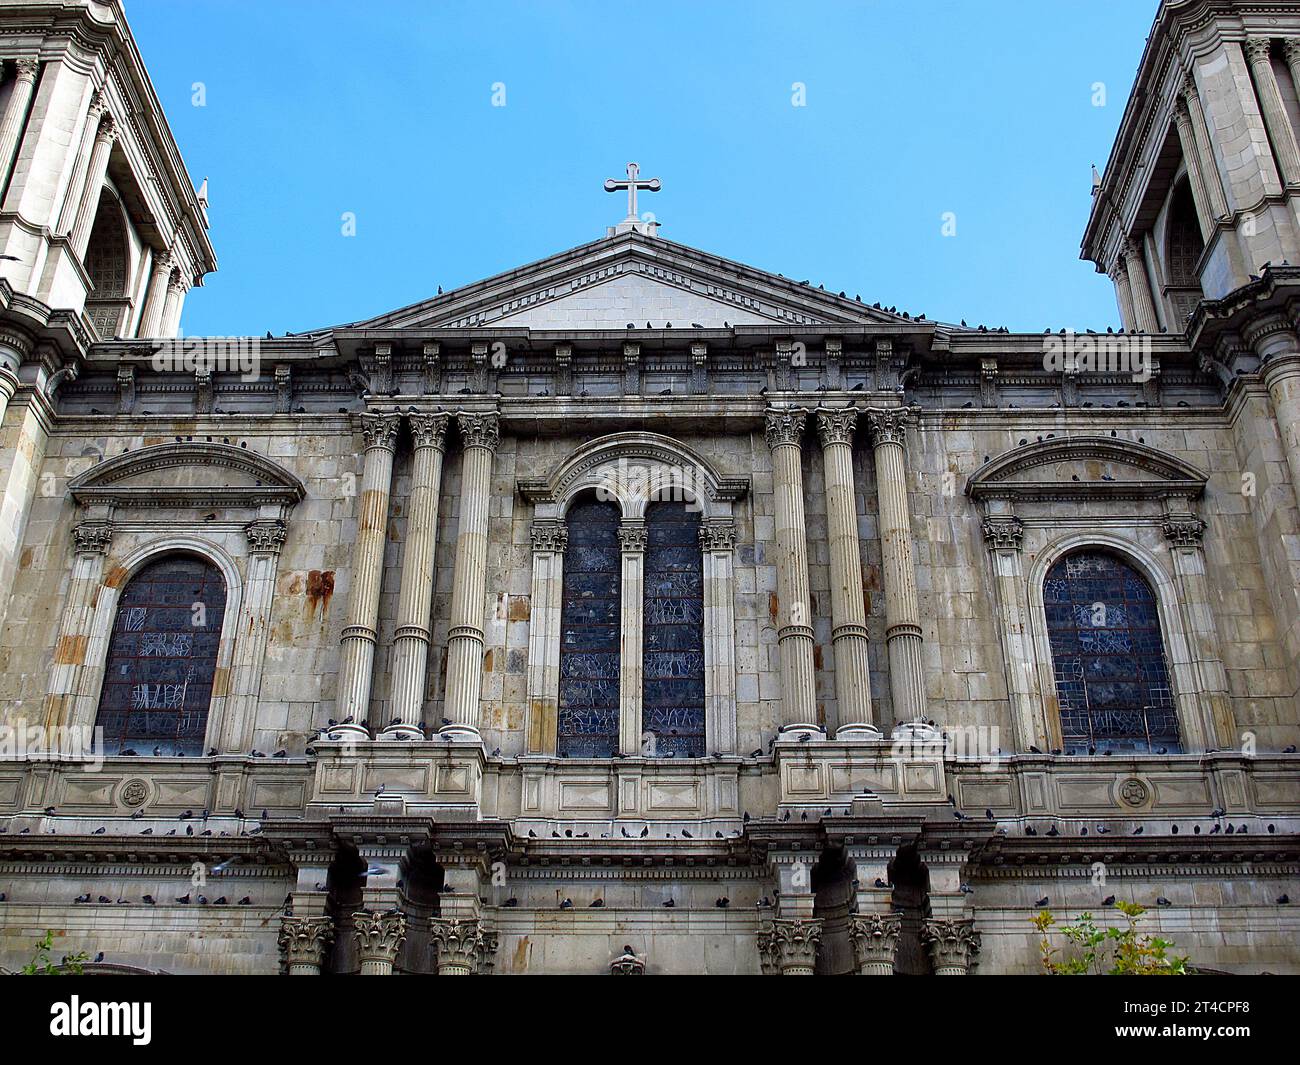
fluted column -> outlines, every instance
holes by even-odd
[[[83,123],[81,139],[79,144],[72,175],[65,193],[55,232],[62,236],[69,236],[74,226],[88,172],[89,162],[100,121],[106,107],[103,90],[97,88],[91,95]]]
[[[400,414],[362,414],[362,432],[366,447],[353,556],[347,625],[342,634],[337,703],[338,719],[358,734],[364,733],[371,688],[386,529],[390,498],[393,460],[400,421]]]
[[[1137,332],[1156,333],[1160,329],[1147,274],[1142,250],[1137,240],[1129,239],[1125,241],[1123,253],[1126,263],[1133,303],[1134,327]]]
[[[1121,326],[1125,329],[1131,330],[1135,329],[1135,321],[1131,287],[1129,281],[1127,264],[1121,255],[1112,266],[1109,274],[1114,284],[1121,317]]]
[[[7,187],[13,168],[25,120],[31,101],[40,65],[39,60],[31,56],[16,60],[17,76],[7,103],[3,118],[0,122],[0,189]]]
[[[406,918],[402,912],[376,913],[368,911],[359,911],[352,914],[360,964],[360,975],[392,975],[393,966],[400,948],[406,937]]]
[[[172,255],[165,251],[155,251],[155,255],[143,312],[137,335],[141,337],[158,337],[163,335],[162,329],[165,303],[170,279],[174,264]]]
[[[184,300],[190,286],[178,268],[173,268],[169,276],[162,314],[161,333],[163,337],[176,337],[178,333]]]
[[[464,448],[460,497],[460,512],[450,622],[447,646],[447,676],[443,714],[452,723],[443,727],[442,733],[478,740],[478,706],[481,689],[484,641],[483,624],[490,491],[493,457],[499,442],[499,415],[495,412],[482,414],[463,413],[457,416]]]
[[[485,947],[485,939],[479,919],[430,918],[431,936],[437,948],[437,975],[476,975]]]
[[[1202,106],[1194,76],[1189,72],[1183,83],[1183,91],[1199,156],[1202,162],[1202,170],[1212,215],[1216,220],[1229,214],[1222,178]]]
[[[926,919],[922,921],[921,938],[930,958],[935,975],[967,975],[979,954],[981,938],[971,919]]]
[[[1175,99],[1174,117],[1180,144],[1187,167],[1192,195],[1203,239],[1208,241],[1214,229],[1214,220],[1200,152],[1196,140],[1188,103],[1186,97],[1180,93]]]
[[[922,639],[907,486],[905,455],[905,431],[907,412],[901,409],[870,410],[868,418],[874,449],[886,617],[886,635],[894,718],[904,722],[925,719],[926,693],[921,660]]]
[[[849,918],[849,935],[860,975],[893,975],[897,942],[901,932],[901,916],[897,913],[874,913],[861,915],[854,915]]]
[[[779,609],[777,632],[782,671],[782,734],[799,733],[822,734],[817,721],[814,664],[814,638],[811,616],[802,474],[801,450],[807,415],[802,409],[769,410],[766,415],[765,438],[772,452],[775,506],[775,540]]]
[[[278,943],[287,975],[320,975],[326,949],[333,940],[335,932],[333,918],[326,916],[283,916],[281,922]]]
[[[87,174],[71,236],[72,249],[79,258],[84,259],[108,166],[113,143],[117,136],[117,128],[111,115],[106,113],[101,118],[97,129]]]
[[[397,739],[423,739],[419,723],[422,718],[430,640],[430,614],[434,582],[434,563],[442,466],[450,415],[412,412],[408,417],[415,445],[406,537],[401,561],[401,579],[392,662],[392,720],[384,734]]]
[[[853,469],[853,440],[859,412],[851,408],[816,411],[816,426],[823,452],[829,542],[835,683],[838,712],[836,738],[871,738],[872,734],[879,735],[872,722],[868,643]]]
[[[1266,37],[1251,37],[1245,42],[1244,51],[1253,75],[1256,93],[1263,117],[1276,156],[1280,176],[1284,184],[1300,183],[1300,152],[1289,116],[1286,111],[1271,61],[1271,40]]]

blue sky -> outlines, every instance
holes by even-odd
[[[1156,5],[1154,0],[872,0],[840,3],[560,0],[477,3],[381,0],[127,0],[128,17],[194,182],[210,178],[212,236],[221,268],[188,298],[183,326],[189,334],[279,334],[368,317],[595,239],[625,213],[625,197],[600,188],[634,158],[664,189],[641,199],[668,238],[741,262],[935,318],[1028,330],[1117,324],[1113,288],[1077,255],[1090,203],[1090,164],[1105,165]],[[946,212],[956,215],[956,236],[942,235]],[[355,236],[343,236],[345,211],[355,215]],[[805,106],[792,106],[796,82],[803,84]],[[492,106],[497,83],[505,86],[505,106]]]

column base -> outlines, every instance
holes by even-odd
[[[790,741],[807,742],[826,739],[826,731],[824,727],[816,724],[804,723],[795,723],[781,726],[778,730],[777,741]],[[807,736],[808,740],[802,740],[803,736]]]
[[[463,742],[481,744],[482,740],[478,729],[472,725],[462,724],[451,724],[440,727],[437,734],[440,739],[452,742]]]
[[[368,728],[359,724],[352,723],[330,726],[325,737],[332,740],[359,742],[357,741],[367,741],[371,738]]]
[[[404,723],[397,723],[388,726],[381,731],[376,738],[380,740],[391,741],[421,741],[425,739],[424,733],[418,726]]]
[[[864,723],[851,723],[840,726],[836,731],[834,738],[838,741],[861,742],[879,742],[885,739],[883,733],[875,725]]]

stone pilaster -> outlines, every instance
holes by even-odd
[[[396,739],[423,739],[419,724],[422,719],[430,639],[430,613],[434,582],[434,562],[443,458],[450,415],[412,412],[408,417],[414,444],[414,456],[406,535],[402,558],[401,580],[392,661],[392,719],[383,734]]]
[[[921,660],[921,632],[905,460],[905,432],[908,415],[903,409],[870,410],[868,418],[873,443],[879,507],[878,525],[881,544],[886,620],[886,636],[894,717],[903,722],[923,719],[926,715],[926,692]]]
[[[555,753],[557,734],[564,553],[568,542],[567,529],[561,520],[534,522],[531,529],[532,553],[532,584],[530,604],[527,688],[526,744],[528,754]]]
[[[863,915],[852,915],[849,920],[849,936],[854,950],[859,975],[893,975],[895,954],[901,929],[901,916],[896,913],[876,913]]]
[[[922,942],[929,955],[935,975],[967,975],[972,965],[976,962],[980,948],[980,935],[974,928],[973,919],[925,919],[922,923],[921,934]]]
[[[248,551],[246,565],[246,582],[237,630],[229,693],[224,715],[222,750],[226,753],[246,753],[252,748],[259,692],[271,622],[279,557],[287,537],[287,525],[282,519],[266,518],[249,523],[245,528]]]
[[[802,441],[806,424],[806,411],[799,409],[769,409],[766,414],[765,437],[772,452],[775,505],[775,542],[779,613],[777,630],[782,670],[782,734],[822,734],[817,721],[814,666],[814,642],[809,584],[802,473]]]
[[[326,916],[286,916],[281,919],[278,944],[286,975],[321,975],[325,953],[335,934],[333,918]]]
[[[868,642],[853,468],[853,442],[859,411],[849,408],[816,411],[816,427],[823,451],[830,563],[835,684],[838,709],[837,738],[871,738],[879,735],[873,724],[870,690]]]
[[[1145,263],[1145,259],[1140,243],[1134,239],[1127,239],[1124,244],[1123,253],[1126,263],[1133,304],[1134,323],[1133,328],[1137,332],[1154,333],[1159,332],[1159,324]]]
[[[485,947],[481,922],[476,919],[452,919],[435,917],[430,919],[430,933],[437,947],[437,975],[477,975]]]
[[[87,522],[73,527],[74,560],[44,708],[44,721],[52,737],[60,734],[55,730],[73,723],[75,701],[85,663],[97,595],[103,578],[104,559],[110,548],[113,531],[109,522]]]
[[[624,520],[618,531],[621,547],[622,573],[620,595],[620,619],[621,635],[619,721],[619,754],[626,756],[654,753],[643,749],[641,728],[642,708],[644,564],[648,538],[644,522]]]
[[[447,676],[443,714],[451,723],[440,730],[445,734],[478,741],[478,706],[481,689],[484,641],[483,624],[491,476],[494,455],[499,443],[499,414],[494,412],[478,414],[460,413],[457,418],[463,445],[460,511],[447,654]]]
[[[84,259],[107,170],[113,144],[119,134],[111,114],[105,113],[100,119],[91,154],[87,175],[71,236],[72,248],[79,259]]]
[[[1271,60],[1271,40],[1267,37],[1251,37],[1246,40],[1243,49],[1252,73],[1256,94],[1264,121],[1276,158],[1279,174],[1284,185],[1300,183],[1300,152],[1289,116],[1286,111]]]
[[[12,172],[21,134],[33,93],[40,66],[39,60],[34,57],[23,57],[16,61],[17,74],[0,125],[0,190],[5,187]]]
[[[822,933],[822,919],[774,919],[772,926],[772,944],[769,949],[774,950],[780,975],[814,975],[817,952]]]
[[[406,935],[406,918],[402,912],[377,913],[369,911],[359,911],[352,914],[360,964],[360,975],[392,975],[394,962]]]
[[[364,734],[371,689],[387,519],[390,500],[393,459],[400,420],[400,414],[362,414],[362,432],[365,443],[365,456],[353,556],[347,624],[342,633],[337,701],[337,718],[356,734]]]
[[[730,520],[714,519],[705,522],[700,526],[699,536],[703,557],[704,601],[704,637],[706,657],[706,735],[710,738],[711,750],[726,754],[736,753],[736,713],[735,617],[733,595],[733,558],[736,540],[735,526]]]

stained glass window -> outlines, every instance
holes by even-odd
[[[1088,551],[1065,556],[1050,569],[1044,584],[1044,601],[1066,753],[1086,753],[1089,749],[1152,752],[1180,750],[1180,740],[1160,628],[1157,600],[1149,584],[1137,571],[1116,556],[1105,552]]]
[[[652,503],[646,517],[647,538],[643,622],[643,731],[654,733],[657,756],[702,757],[705,753],[702,549],[699,542],[700,514],[681,502]]]
[[[564,757],[612,757],[619,748],[619,711],[620,613],[622,556],[619,538],[620,510],[615,503],[590,500],[576,502],[567,513],[568,538],[563,570],[557,753]]]
[[[96,725],[103,728],[106,754],[134,750],[138,755],[202,755],[227,592],[219,571],[205,560],[190,556],[169,556],[147,565],[128,583],[119,600],[111,638]]]

